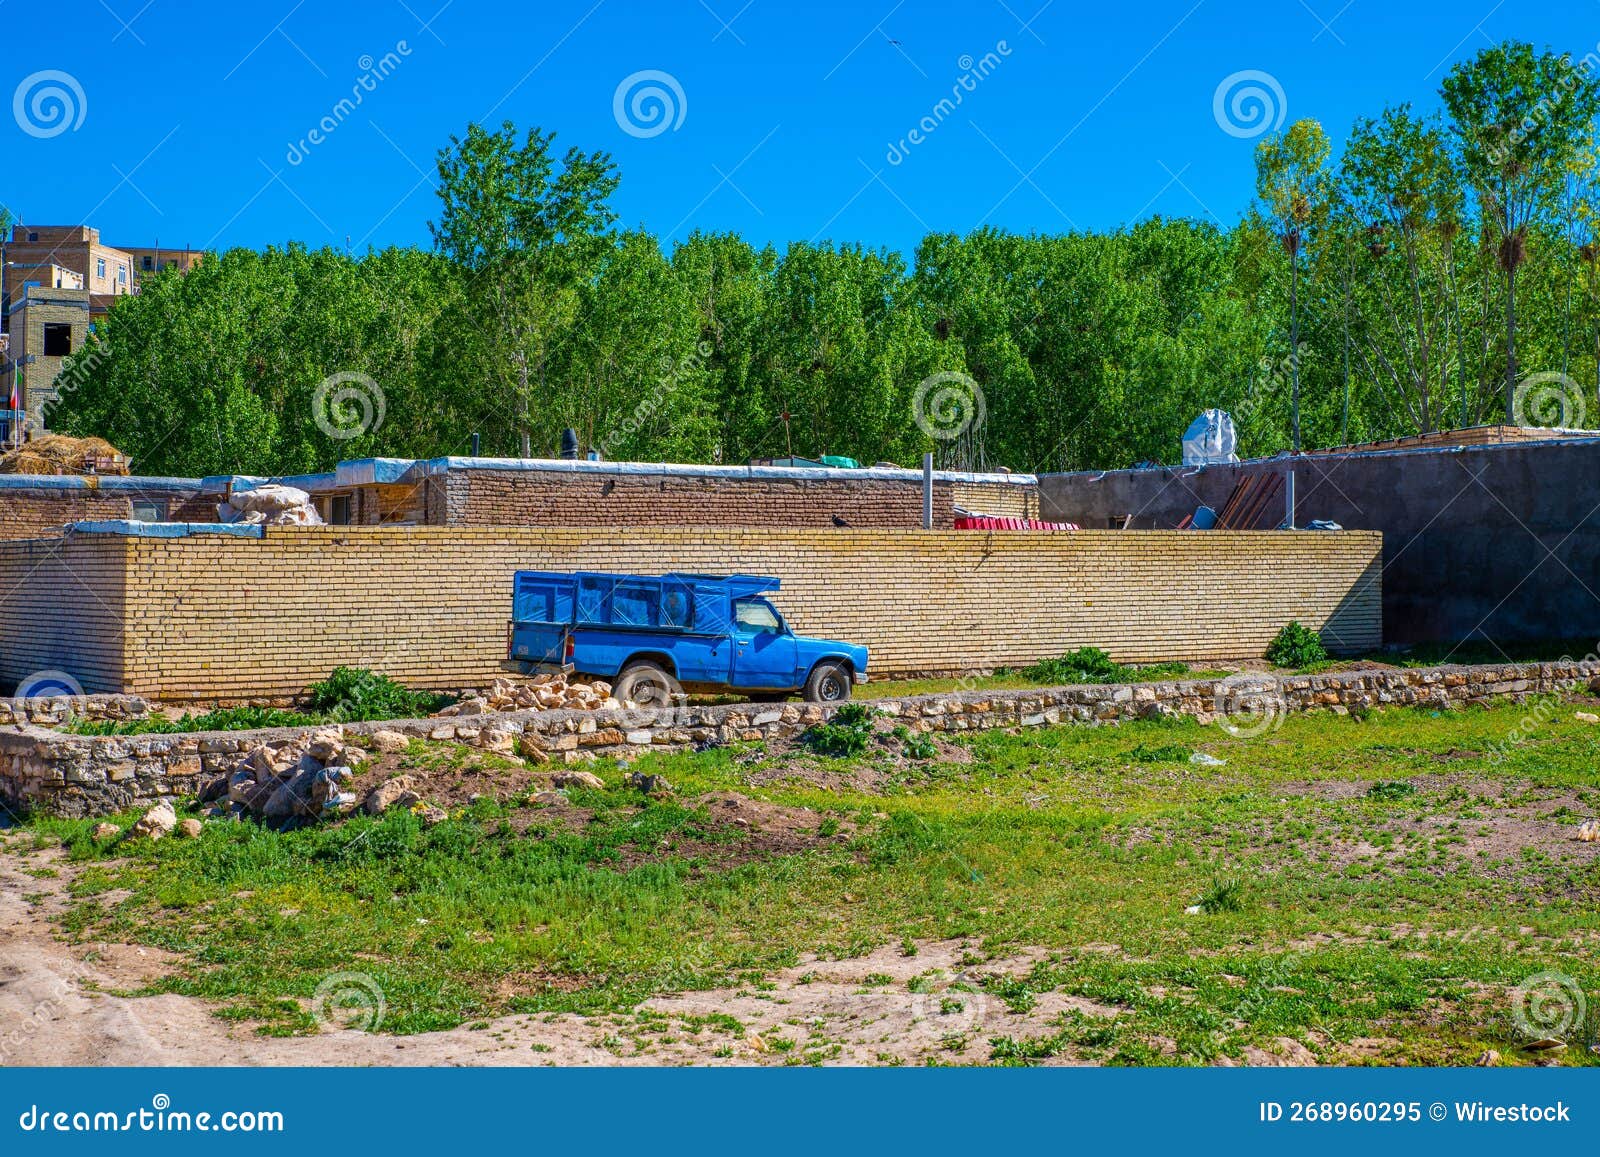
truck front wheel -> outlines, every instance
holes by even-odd
[[[812,670],[805,684],[804,696],[807,701],[822,703],[839,703],[850,699],[852,690],[852,679],[848,670],[839,664],[823,662]]]

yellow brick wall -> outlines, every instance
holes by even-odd
[[[952,482],[949,487],[954,505],[972,514],[998,517],[1039,519],[1039,492],[1037,486],[1006,483]]]
[[[18,682],[35,673],[51,670],[67,671],[89,692],[118,691],[126,682],[123,622],[126,611],[124,589],[128,574],[128,541],[118,537],[98,535],[3,542],[0,552],[0,692],[9,693]]]
[[[291,695],[341,664],[377,668],[414,685],[441,688],[483,685],[497,674],[504,647],[513,572],[519,569],[746,572],[778,575],[784,585],[776,600],[799,632],[848,639],[872,647],[872,672],[953,671],[1024,663],[1086,645],[1101,646],[1123,661],[1257,657],[1276,631],[1292,618],[1324,631],[1335,646],[1370,647],[1380,643],[1380,535],[1368,532],[990,534],[973,532],[754,530],[320,527],[268,529],[265,540],[205,536],[171,540],[80,536],[61,548],[70,569],[126,549],[126,690],[155,697],[206,701]],[[15,557],[36,544],[0,542],[1,575],[25,571]],[[84,647],[103,652],[104,617],[87,621]],[[7,621],[0,663],[11,678],[11,641],[23,627]],[[48,592],[28,577],[20,582],[40,612]],[[117,575],[98,572],[89,586],[117,585]],[[56,622],[51,631],[70,634],[71,622]],[[57,572],[46,584],[72,583]]]

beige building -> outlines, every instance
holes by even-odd
[[[5,375],[0,391],[8,403],[14,388],[20,405],[17,414],[8,413],[3,427],[7,445],[23,441],[25,431],[45,430],[49,409],[60,395],[62,383],[58,381],[65,359],[83,346],[91,325],[91,304],[89,291],[79,288],[48,288],[29,284],[9,306]]]
[[[102,243],[97,229],[87,226],[37,226],[15,225],[5,245],[4,299],[8,304],[20,296],[25,288],[36,282],[41,288],[55,288],[52,270],[65,269],[83,278],[80,287],[93,295],[109,299],[135,291],[135,258],[127,251]],[[98,313],[110,306],[107,301]]]
[[[4,408],[15,386],[29,431],[43,431],[48,408],[61,393],[57,380],[64,358],[80,349],[97,320],[122,296],[137,293],[142,280],[168,268],[187,272],[202,256],[193,250],[152,247],[117,247],[102,243],[98,229],[87,226],[32,226],[17,224],[3,243],[4,261],[0,286],[0,332],[10,336],[0,383],[0,408]],[[0,415],[0,438],[10,445],[21,439],[23,425],[14,414]]]
[[[202,253],[186,248],[179,249],[158,247],[125,246],[120,248],[131,260],[136,293],[141,281],[157,272],[170,269],[186,272],[201,260]]]

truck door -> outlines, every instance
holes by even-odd
[[[680,680],[684,682],[726,685],[730,679],[734,645],[732,615],[729,594],[719,583],[696,583],[689,587],[691,628],[680,640],[675,656]]]
[[[732,687],[753,689],[793,690],[797,683],[798,645],[773,607],[764,599],[753,597],[735,600],[734,607]]]

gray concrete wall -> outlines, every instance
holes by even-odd
[[[1554,638],[1600,640],[1600,439],[1475,446],[1452,449],[1301,457],[1295,466],[1298,524],[1325,518],[1351,529],[1380,530],[1384,536],[1384,637],[1391,642],[1519,641]],[[1133,513],[1135,529],[1171,527],[1202,503],[1220,511],[1238,480],[1246,473],[1284,472],[1286,461],[1274,459],[1195,471],[1174,469],[1041,476],[1041,517],[1102,529]]]

